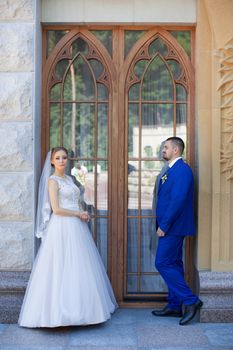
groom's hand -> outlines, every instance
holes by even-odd
[[[157,230],[157,233],[158,237],[162,237],[165,236],[165,232],[160,229],[160,226]]]

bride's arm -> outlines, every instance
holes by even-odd
[[[53,213],[56,215],[67,216],[74,216],[78,217],[82,220],[86,221],[89,220],[89,216],[87,212],[70,210],[59,207],[58,192],[58,186],[57,182],[52,179],[49,179],[48,184],[48,188],[50,200],[51,205]]]

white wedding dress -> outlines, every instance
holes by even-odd
[[[102,261],[87,224],[76,217],[60,216],[52,214],[44,237],[33,267],[25,295],[18,322],[20,326],[27,327],[53,327],[73,325],[80,325],[95,324],[103,322],[110,318],[117,305],[111,286]],[[59,203],[60,207],[72,210],[80,210],[79,204],[79,198],[80,192],[77,186],[73,183],[72,178],[67,175],[63,178],[52,175],[51,178],[58,182],[59,191]]]

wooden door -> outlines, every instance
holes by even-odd
[[[44,27],[43,111],[43,158],[50,147],[62,145],[69,149],[70,172],[78,177],[84,201],[92,217],[90,228],[107,270],[119,303],[124,304],[141,301],[162,300],[166,294],[166,288],[161,278],[154,268],[154,258],[156,247],[154,231],[154,218],[151,208],[154,183],[162,165],[159,149],[162,141],[173,134],[182,137],[186,145],[185,159],[193,166],[193,132],[194,128],[193,107],[194,85],[192,62],[192,44],[193,32],[190,28],[169,30],[147,27],[143,28],[119,27],[77,27]],[[185,247],[191,257],[192,248],[189,241]],[[190,273],[190,262],[186,260],[186,272]],[[84,177],[80,178],[78,168]]]

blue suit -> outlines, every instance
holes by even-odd
[[[194,185],[192,170],[182,159],[178,159],[175,163],[162,177],[159,184],[156,211],[156,225],[165,233],[165,237],[159,237],[159,240],[156,255],[155,265],[166,283],[168,287],[168,306],[172,309],[180,310],[182,304],[187,305],[193,304],[199,299],[192,292],[186,283],[184,277],[184,273],[182,257],[182,250],[184,237],[190,235],[194,235],[195,231],[193,205]]]

